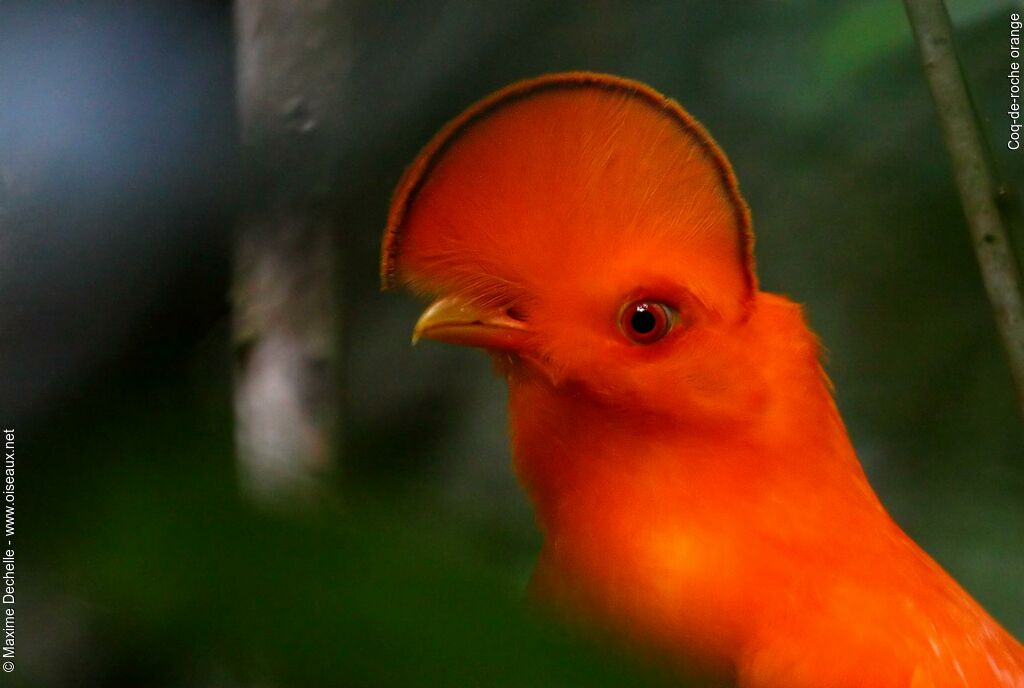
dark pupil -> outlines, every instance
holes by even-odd
[[[655,315],[644,307],[640,307],[634,313],[631,318],[631,325],[634,331],[640,334],[647,334],[654,330],[657,323]]]

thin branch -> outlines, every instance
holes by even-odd
[[[945,143],[950,155],[956,181],[988,296],[1007,356],[1016,391],[1019,411],[1024,418],[1024,301],[1022,297],[1020,269],[1010,239],[1006,219],[1000,211],[999,200],[1002,188],[970,97],[954,43],[951,22],[943,0],[903,0],[919,50],[924,69],[940,120]]]

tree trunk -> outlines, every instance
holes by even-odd
[[[337,164],[336,130],[342,119],[342,93],[349,62],[343,3],[333,0],[237,0],[235,14],[238,87],[244,178],[243,207],[237,231],[232,301],[236,367],[235,390],[236,436],[240,477],[243,489],[259,502],[277,504],[311,500],[323,495],[336,465],[340,402],[339,365],[339,255],[332,192]]]

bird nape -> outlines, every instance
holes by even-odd
[[[600,74],[566,72],[514,84],[477,103],[442,129],[408,168],[394,195],[383,245],[382,276],[386,288],[404,287],[434,300],[416,325],[414,336],[482,348],[491,353],[508,382],[514,466],[533,503],[545,539],[533,581],[538,594],[567,615],[614,628],[621,637],[682,665],[698,664],[727,675],[746,688],[1024,686],[1024,648],[893,522],[868,484],[837,410],[819,360],[819,346],[796,304],[757,288],[749,213],[726,157],[705,130],[679,105],[640,83]]]

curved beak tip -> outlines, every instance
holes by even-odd
[[[470,300],[459,297],[443,297],[431,304],[423,313],[415,325],[411,339],[413,345],[425,338],[449,343],[495,350],[516,350],[522,347],[529,333],[525,323],[509,316],[505,311],[473,304]]]

